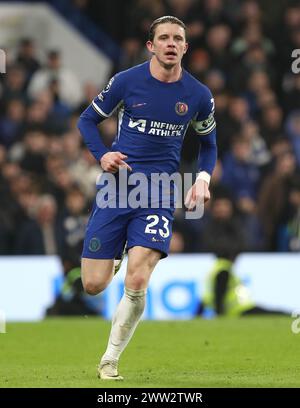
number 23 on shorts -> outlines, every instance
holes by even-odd
[[[145,229],[145,233],[150,234],[155,234],[159,233],[159,235],[163,238],[168,238],[170,234],[169,225],[169,220],[164,216],[159,217],[158,215],[148,215],[146,219],[146,220],[150,222],[147,224]],[[160,217],[163,223],[162,228],[157,228],[158,225],[160,221]]]

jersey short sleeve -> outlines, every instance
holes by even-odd
[[[92,101],[92,106],[97,113],[104,118],[109,117],[118,107],[122,102],[124,98],[124,93],[125,83],[124,76],[120,73],[112,77],[109,81],[105,87],[96,98]]]
[[[210,134],[216,127],[216,123],[214,117],[214,99],[210,91],[207,87],[203,86],[200,97],[201,99],[200,103],[199,110],[192,121],[192,125],[195,131],[201,136],[205,136]]]

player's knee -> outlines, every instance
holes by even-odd
[[[83,282],[83,287],[85,292],[90,295],[96,295],[100,293],[106,288],[107,284],[106,282],[96,283],[94,281],[90,281],[88,280]]]
[[[140,273],[132,273],[128,275],[126,279],[126,286],[134,290],[138,290],[146,288],[148,284],[148,280],[147,277]]]
[[[147,273],[148,273],[154,269],[156,264],[157,264],[157,260],[150,257],[146,257],[141,258],[138,258],[130,261],[130,269],[132,272],[132,274],[137,274],[141,272],[139,271],[144,271]]]

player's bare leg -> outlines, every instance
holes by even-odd
[[[114,275],[114,259],[98,259],[82,258],[81,266],[81,270],[82,282],[85,292],[91,295],[97,295],[105,289],[112,279]]]
[[[121,354],[129,342],[135,330],[144,311],[146,295],[146,291],[150,277],[157,263],[161,257],[161,253],[155,250],[138,246],[135,246],[128,251],[128,261],[124,294],[117,308],[112,321],[112,326],[107,348],[101,360],[98,370],[99,377],[102,379],[119,380],[124,379],[118,373],[118,362]]]

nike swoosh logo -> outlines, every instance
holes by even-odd
[[[132,105],[133,108],[138,107],[139,107],[147,105],[147,103],[140,103]]]

